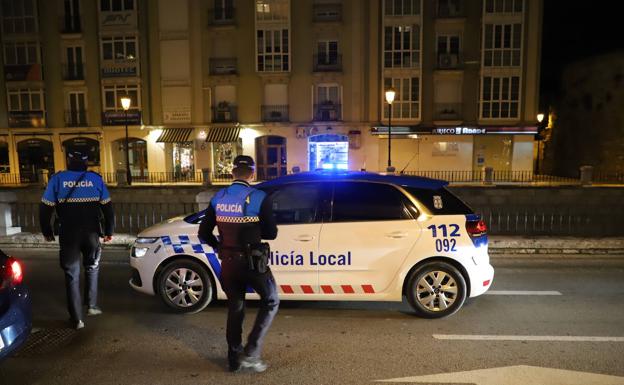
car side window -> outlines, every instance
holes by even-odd
[[[277,187],[269,193],[273,206],[273,210],[277,224],[304,224],[317,222],[321,220],[320,209],[320,199],[322,187],[322,183],[295,183]]]
[[[408,208],[409,202],[402,192],[393,186],[385,184],[362,182],[336,182],[334,186],[332,218],[332,222],[361,221],[373,221],[392,220],[411,219],[413,217]]]

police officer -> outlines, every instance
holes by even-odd
[[[254,160],[248,156],[237,156],[234,160],[234,168],[232,172],[234,181],[230,186],[217,192],[212,199],[198,231],[199,238],[207,243],[217,251],[222,263],[221,282],[228,299],[228,315],[226,336],[228,345],[228,362],[230,371],[235,372],[241,369],[249,369],[255,372],[261,372],[267,369],[267,364],[260,359],[261,351],[264,338],[278,310],[279,301],[274,277],[268,267],[254,265],[250,252],[257,256],[262,239],[274,240],[277,235],[277,227],[273,215],[271,202],[264,192],[253,188],[248,184],[254,177]],[[252,288],[260,295],[260,306],[255,323],[244,348],[242,344],[242,328],[245,306],[245,295],[248,286]],[[215,226],[219,229],[220,241],[212,234]]]
[[[109,193],[100,175],[87,170],[87,155],[78,151],[68,152],[68,170],[52,175],[42,198],[40,206],[40,224],[43,235],[47,241],[55,241],[51,220],[52,215],[55,210],[59,226],[60,264],[65,274],[66,291],[70,321],[75,329],[82,329],[84,325],[80,289],[80,258],[82,254],[86,280],[84,300],[87,307],[87,314],[93,316],[101,314],[101,310],[97,305],[98,275],[101,252],[100,237],[106,242],[111,241],[114,224],[114,214]],[[100,223],[103,216],[104,224]]]

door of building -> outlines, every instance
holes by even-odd
[[[276,178],[287,174],[287,159],[286,138],[278,136],[264,136],[256,138],[256,169],[258,180],[264,180]]]

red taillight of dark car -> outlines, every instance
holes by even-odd
[[[11,257],[7,259],[3,270],[0,270],[0,288],[3,288],[20,284],[23,280],[23,269],[21,263],[14,258]]]
[[[482,220],[477,220],[473,221],[467,221],[466,224],[466,229],[470,236],[479,236],[487,234],[487,227],[486,223]]]

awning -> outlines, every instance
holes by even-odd
[[[211,127],[207,133],[206,142],[214,142],[218,143],[235,142],[238,140],[240,132],[240,127]]]
[[[189,137],[193,131],[193,128],[165,128],[159,137],[155,142],[168,143],[184,143],[189,142]]]

